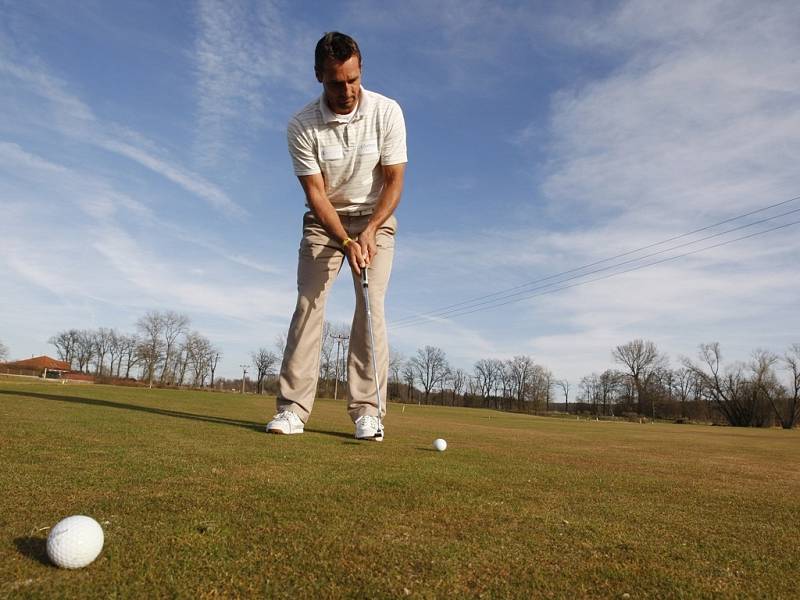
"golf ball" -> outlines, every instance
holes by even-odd
[[[85,567],[95,560],[100,553],[104,543],[104,535],[100,524],[89,516],[77,515],[65,518],[57,523],[51,530],[48,536],[46,545],[47,555],[54,564],[61,568],[74,569]]]
[[[434,440],[433,444],[434,448],[440,452],[444,452],[447,447],[447,442],[443,439],[439,438],[435,440]]]

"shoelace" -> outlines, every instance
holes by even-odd
[[[377,418],[369,415],[365,415],[363,419],[363,428],[367,428],[378,429],[378,423]]]
[[[292,411],[284,410],[275,415],[274,420],[286,420],[293,424],[293,417],[296,417]]]

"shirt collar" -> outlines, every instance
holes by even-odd
[[[358,105],[356,109],[356,114],[353,115],[352,119],[346,119],[347,115],[340,115],[332,111],[327,105],[324,98],[324,91],[319,98],[319,106],[323,119],[324,123],[343,123],[352,122],[362,118],[365,110],[368,104],[368,95],[364,87],[362,86]]]

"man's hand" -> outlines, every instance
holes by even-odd
[[[351,268],[357,275],[361,276],[361,270],[367,266],[368,266],[369,262],[365,256],[361,243],[356,240],[352,240],[345,245],[344,250]]]
[[[364,258],[365,266],[369,266],[374,257],[376,256],[378,251],[376,241],[376,229],[372,226],[368,225],[358,236],[357,240],[361,250],[361,253]]]

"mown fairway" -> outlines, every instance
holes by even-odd
[[[384,443],[355,442],[342,402],[320,401],[304,436],[268,436],[262,426],[273,411],[273,398],[226,394],[0,381],[0,597],[148,598],[289,597],[293,598],[596,597],[623,598],[800,597],[800,432],[580,421],[447,408],[391,405]],[[81,571],[64,571],[48,565],[44,551],[47,528],[69,514],[88,514],[103,524],[107,544],[97,561]],[[450,443],[446,453],[433,452],[430,442],[440,436]]]

